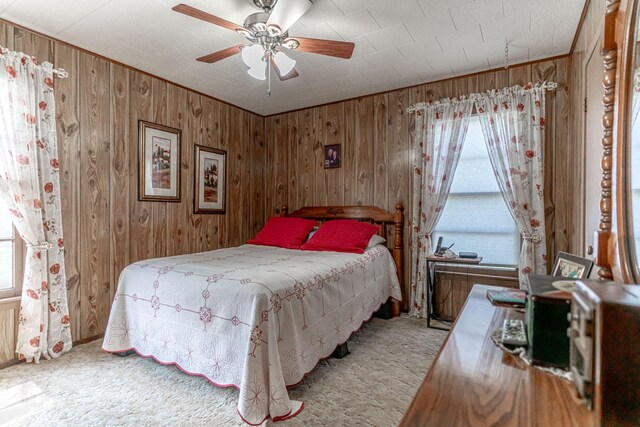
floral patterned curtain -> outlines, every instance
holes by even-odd
[[[412,263],[410,314],[421,317],[427,317],[426,284],[426,257],[433,254],[431,235],[443,211],[466,135],[473,106],[473,100],[465,98],[459,99],[446,99],[436,102],[416,105],[417,110],[415,130],[415,158],[413,192],[413,205],[411,243]]]
[[[547,274],[546,253],[543,156],[545,119],[545,94],[547,89],[554,89],[556,84],[545,83],[536,85],[518,86],[476,95],[476,106],[492,166],[498,182],[502,195],[523,239],[519,262],[520,288],[526,287],[526,277],[528,273]]]
[[[53,69],[50,63],[37,64],[36,60],[22,53],[13,52],[0,48],[0,195],[9,207],[7,214],[11,215],[14,225],[27,246],[20,313],[17,352],[20,358],[37,363],[41,357],[54,359],[71,349],[71,339],[66,292],[66,279],[64,265],[64,244],[61,218],[58,153],[56,135]]]

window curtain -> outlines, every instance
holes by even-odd
[[[458,99],[446,99],[436,102],[416,105],[415,144],[411,246],[412,262],[410,314],[421,317],[427,317],[426,282],[426,257],[432,255],[431,234],[442,214],[450,189],[456,167],[461,153],[473,107],[473,100],[465,98]]]
[[[37,64],[36,60],[22,53],[13,52],[0,48],[0,195],[8,206],[13,223],[27,247],[24,271],[17,349],[19,357],[29,362],[58,357],[72,348],[66,292],[66,279],[64,265],[64,244],[61,218],[58,151],[56,137],[54,90],[54,71],[49,63]]]
[[[555,84],[544,83],[533,86],[522,87],[518,86],[476,95],[476,106],[492,166],[503,197],[523,239],[519,260],[519,273],[521,289],[526,286],[526,278],[529,273],[547,274],[544,199],[544,184],[543,157],[545,118],[545,94],[547,89],[555,89]]]

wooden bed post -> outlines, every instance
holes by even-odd
[[[403,256],[403,231],[404,213],[403,215],[404,208],[402,203],[397,203],[395,207],[394,220],[394,237],[393,258],[396,265],[399,281],[401,289],[404,289],[404,279]],[[396,317],[400,315],[400,301],[394,300],[392,308],[392,316]]]
[[[288,215],[288,205],[283,205],[281,208],[281,212],[280,216],[285,217]]]

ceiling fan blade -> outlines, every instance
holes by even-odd
[[[274,60],[270,57],[270,63],[273,67],[279,79],[279,80],[284,81],[294,78],[299,76],[299,75],[296,69],[294,68],[286,75],[283,76]]]
[[[297,50],[305,52],[331,56],[346,59],[352,58],[351,57],[356,44],[349,42],[337,41],[299,37],[291,37],[286,40],[296,40],[299,44]]]
[[[197,61],[208,63],[213,63],[234,55],[241,52],[241,45],[236,45],[201,57],[197,58]]]
[[[267,24],[267,29],[274,34],[283,34],[299,19],[305,14],[312,5],[312,3],[308,0],[278,0],[270,14]]]
[[[192,17],[198,19],[235,31],[238,29],[242,29],[243,27],[208,13],[185,4],[178,4],[171,9],[175,11]]]

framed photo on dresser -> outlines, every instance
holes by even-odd
[[[180,154],[181,130],[139,120],[139,135],[138,180],[139,191],[138,199],[142,201],[181,202],[180,191]]]
[[[204,213],[225,214],[226,189],[226,151],[212,148],[200,145],[195,145],[195,161],[194,212],[204,214]]]
[[[565,252],[559,251],[554,265],[552,275],[557,276],[582,279],[587,279],[589,276],[593,266],[594,261],[571,254]]]

